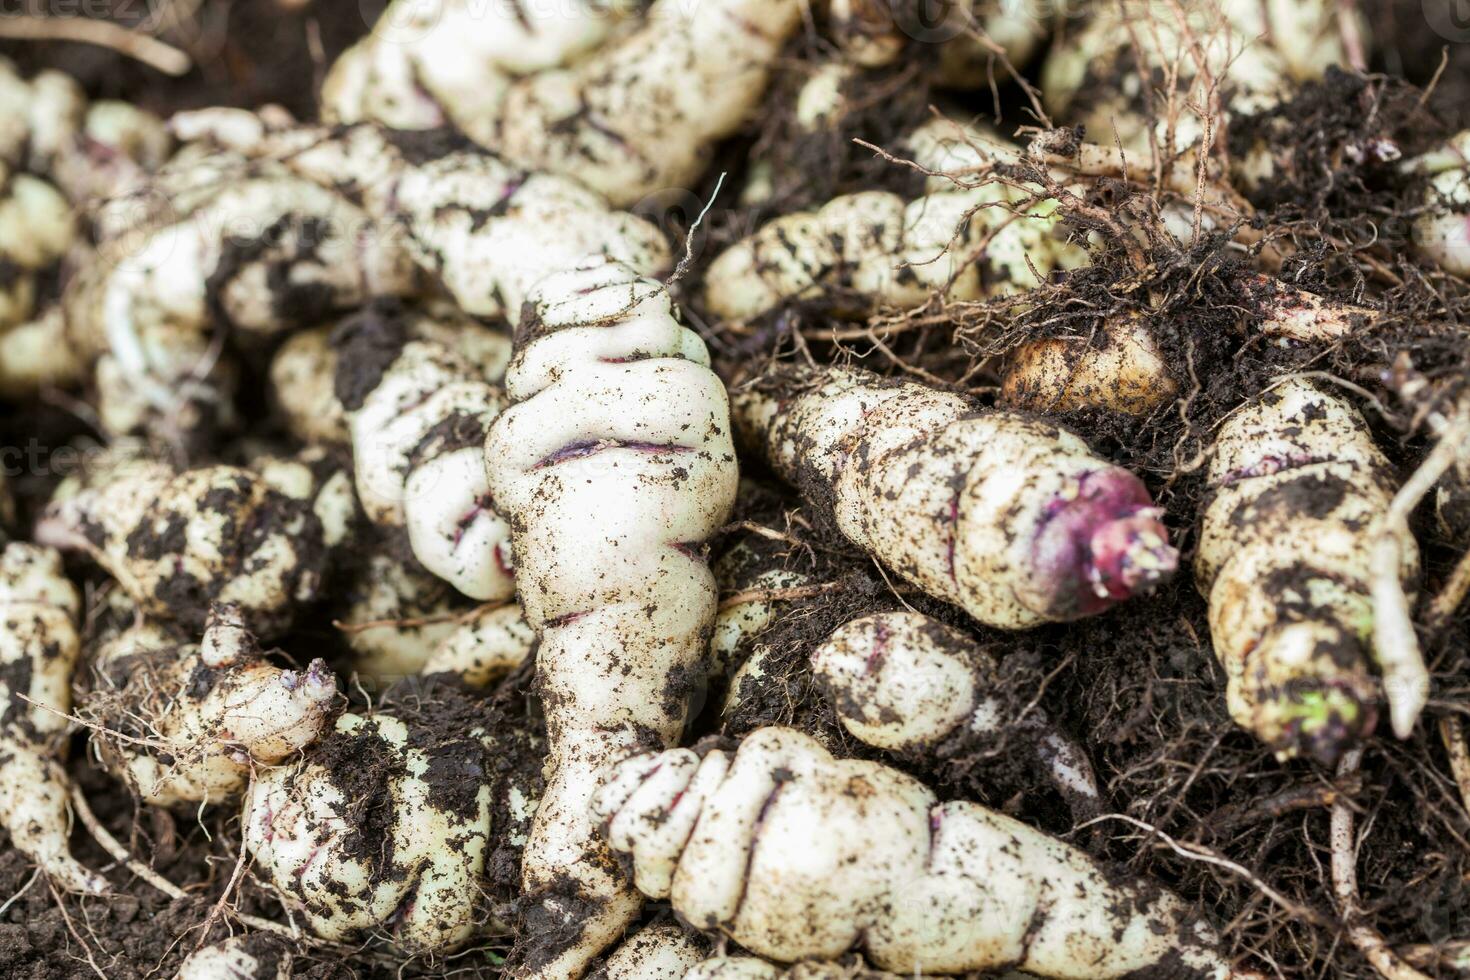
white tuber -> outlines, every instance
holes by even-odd
[[[384,936],[409,953],[448,952],[465,942],[481,928],[477,912],[491,840],[492,811],[520,819],[533,795],[511,777],[497,776],[492,747],[479,729],[442,735],[382,712],[368,716],[347,712],[336,720],[335,730],[310,750],[302,762],[265,771],[252,784],[243,809],[244,843],[265,883],[322,938],[341,942]]]
[[[105,206],[99,219],[122,223],[129,234],[103,238],[96,257],[68,284],[64,298],[69,336],[85,359],[99,359],[116,377],[114,392],[130,392],[174,429],[195,429],[223,397],[210,382],[216,329],[228,329],[240,338],[264,338],[315,321],[335,310],[359,306],[373,295],[411,292],[416,274],[398,239],[373,226],[363,211],[340,194],[275,168],[249,165],[221,154],[181,153],[155,181]],[[115,431],[134,420],[127,414],[118,414],[103,400],[103,423]],[[160,200],[168,203],[142,219],[128,209],[140,197],[145,209]]]
[[[1435,150],[1405,162],[1402,168],[1409,173],[1427,176],[1428,185],[1422,194],[1427,211],[1414,221],[1413,242],[1419,252],[1456,276],[1470,279],[1470,129],[1455,135]]]
[[[873,762],[835,759],[809,736],[791,729],[764,728],[748,736],[735,753],[678,749],[634,758],[619,765],[592,804],[612,847],[631,858],[638,887],[652,898],[667,898],[682,917],[701,928],[719,931],[753,953],[776,960],[831,959],[859,949],[876,968],[902,973],[957,973],[1012,967],[1043,976],[1097,980],[1154,972],[1172,977],[1238,977],[1216,952],[1216,938],[1178,899],[1152,884],[1122,879],[1076,849],[1000,814],[970,802],[941,803],[913,778]]]
[[[1034,419],[1000,411],[980,412],[963,397],[913,383],[889,381],[863,371],[831,367],[811,372],[779,372],[735,396],[735,416],[740,429],[781,474],[795,482],[809,500],[829,503],[839,531],[905,579],[989,625],[1011,629],[1091,615],[1150,588],[1173,572],[1177,558],[1146,489],[1136,476],[1095,456],[1077,436]]]
[[[477,3],[473,0],[442,0],[429,5],[409,0],[396,0],[382,15],[369,34],[341,56],[329,71],[321,92],[323,118],[328,122],[352,123],[374,121],[396,129],[421,130],[452,125],[484,145],[495,146],[495,125],[507,92],[516,77],[556,67],[600,43],[617,23],[614,6],[573,0],[566,4]]]
[[[864,314],[877,307],[918,307],[937,291],[956,301],[1008,294],[1033,288],[1052,270],[1055,258],[1050,232],[1057,221],[1052,201],[1025,205],[1026,195],[997,182],[968,189],[937,190],[909,202],[888,191],[864,191],[836,198],[818,210],[780,216],[717,256],[706,271],[702,305],[713,315],[724,320],[750,320],[785,304],[823,299],[838,312]]]
[[[514,591],[509,527],[498,512],[486,481],[483,444],[487,428],[506,402],[497,382],[510,353],[510,339],[461,317],[440,317],[373,306],[340,325],[333,337],[337,355],[335,394],[344,409],[352,442],[357,492],[368,517],[378,524],[405,526],[415,557],[428,570],[472,598],[483,600],[507,599]]]
[[[251,933],[230,938],[198,949],[181,964],[174,980],[290,980],[292,956],[280,938],[264,933]]]
[[[95,894],[105,891],[107,882],[78,863],[70,854],[68,798],[71,782],[62,764],[69,732],[72,673],[81,647],[75,623],[80,607],[79,594],[63,574],[60,557],[54,550],[13,542],[0,551],[0,788],[0,820],[15,848],[32,859],[61,886],[72,891]]]
[[[318,596],[328,555],[323,525],[311,500],[287,496],[258,474],[240,467],[212,465],[175,474],[163,463],[138,460],[96,484],[59,497],[47,507],[35,530],[38,542],[86,552],[115,578],[147,615],[201,629],[212,602],[238,604],[250,628],[265,637],[276,636],[288,626],[298,607]]]
[[[1219,429],[1208,475],[1213,492],[1204,510],[1195,568],[1199,588],[1208,597],[1212,644],[1228,678],[1227,697],[1231,716],[1283,757],[1306,753],[1329,762],[1374,727],[1379,688],[1367,666],[1373,623],[1370,562],[1374,532],[1394,494],[1391,467],[1375,445],[1363,417],[1350,405],[1301,380],[1288,380],[1234,413]],[[1391,706],[1422,698],[1427,679],[1409,670],[1383,680]],[[1416,542],[1405,532],[1400,534],[1401,578],[1407,589],[1418,575]]]
[[[335,680],[322,660],[314,660],[304,671],[282,670],[267,663],[234,607],[216,606],[198,644],[181,644],[162,628],[143,622],[105,643],[95,657],[96,686],[78,710],[98,725],[97,742],[103,762],[146,802],[155,805],[225,802],[242,792],[255,769],[280,763],[323,734],[336,693]]]
[[[1038,708],[1027,717],[1013,715],[1001,692],[1001,665],[996,659],[963,634],[917,612],[890,612],[861,617],[840,627],[811,653],[811,668],[846,730],[860,741],[887,751],[934,758],[943,743],[978,736],[997,736],[1012,727],[1025,737],[1056,787],[1078,816],[1091,816],[1100,809],[1100,795],[1092,766],[1082,748],[1049,722]]]
[[[573,977],[626,926],[638,904],[614,867],[602,860],[586,806],[607,765],[656,743],[668,746],[682,734],[692,692],[701,679],[717,593],[701,549],[727,516],[738,484],[726,395],[699,336],[677,323],[667,289],[619,262],[596,260],[541,281],[529,298],[505,386],[513,403],[492,425],[485,451],[492,492],[514,528],[518,589],[528,620],[541,636],[537,664],[549,735],[548,782],[523,865],[524,890],[541,904],[527,919],[531,929],[563,940],[562,947],[532,951],[526,966],[539,977]],[[567,924],[577,933],[565,943]]]
[[[801,5],[793,0],[713,0],[693,8],[675,0],[656,0],[639,28],[567,68],[531,76],[510,89],[492,147],[526,168],[575,177],[620,206],[629,206],[656,192],[689,188],[706,167],[714,142],[734,133],[757,104],[782,45],[801,23]]]

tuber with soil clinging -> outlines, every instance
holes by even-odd
[[[1373,624],[1370,560],[1374,531],[1394,494],[1392,471],[1355,408],[1302,380],[1288,380],[1235,412],[1219,429],[1208,475],[1213,492],[1204,507],[1195,570],[1200,591],[1208,597],[1212,645],[1228,677],[1227,697],[1231,716],[1284,758],[1305,753],[1329,762],[1374,728],[1379,687],[1368,668]],[[1422,703],[1428,680],[1409,671],[1385,678],[1385,692],[1395,716]],[[1403,585],[1411,587],[1418,572],[1417,543],[1405,532],[1399,541]]]
[[[68,842],[70,778],[62,766],[68,733],[72,675],[81,647],[75,623],[81,604],[76,590],[62,573],[61,558],[55,551],[23,543],[10,543],[0,553],[0,686],[0,817],[14,847],[32,859],[61,886],[75,892],[98,894],[106,889],[108,883],[72,858]]]
[[[691,696],[702,678],[716,602],[715,583],[704,559],[704,543],[723,523],[733,503],[738,478],[725,388],[713,372],[702,340],[675,319],[668,289],[620,262],[596,259],[541,281],[527,301],[505,385],[513,404],[492,423],[484,451],[493,495],[512,523],[518,588],[526,617],[541,638],[536,660],[548,730],[547,786],[523,863],[523,888],[540,903],[527,922],[554,941],[529,956],[526,968],[545,978],[574,976],[629,923],[639,901],[601,851],[586,807],[607,766],[654,743],[666,747],[682,735]]]
[[[840,531],[895,572],[932,595],[958,605],[981,623],[1011,630],[1091,615],[1147,590],[1173,573],[1178,558],[1145,488],[1136,476],[1095,456],[1077,436],[1041,421],[1004,411],[980,411],[964,398],[914,383],[889,381],[857,369],[782,370],[741,390],[733,399],[737,425],[780,474],[793,481],[810,501],[827,506]]]
[[[1041,976],[1098,980],[1153,971],[1172,977],[1240,977],[1219,956],[1213,931],[1191,917],[1181,901],[1156,886],[1111,874],[1077,849],[974,803],[939,801],[913,778],[873,762],[835,759],[811,737],[794,729],[764,728],[747,736],[735,752],[675,749],[622,762],[593,802],[612,847],[631,858],[638,887],[652,898],[667,898],[683,918],[705,929],[718,930],[757,955],[784,962],[834,958],[859,948],[880,970],[952,974],[1012,966]]]

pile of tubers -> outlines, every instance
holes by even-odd
[[[379,24],[329,65],[313,121],[272,105],[198,107],[163,117],[0,60],[0,407],[3,438],[69,442],[84,466],[0,481],[0,828],[66,907],[131,887],[184,895],[87,803],[105,795],[222,832],[207,845],[237,864],[162,968],[185,980],[305,978],[324,955],[365,976],[513,975],[524,980],[686,980],[991,975],[1084,979],[1296,976],[1244,930],[1245,913],[1140,841],[1258,883],[1263,898],[1331,936],[1358,975],[1438,976],[1377,931],[1356,892],[1352,815],[1391,805],[1353,781],[1366,754],[1389,750],[1440,768],[1435,732],[1470,810],[1467,594],[1470,576],[1470,135],[1407,125],[1342,136],[1330,159],[1342,185],[1282,207],[1321,147],[1293,126],[1341,84],[1371,93],[1372,24],[1356,4],[1326,0],[1026,4],[955,0],[934,25],[901,0],[734,0],[533,6],[393,0]],[[1306,910],[1206,840],[1177,840],[1150,824],[1085,688],[1099,636],[1098,676],[1149,668],[1152,616],[1182,622],[1215,741],[1252,760],[1247,782],[1312,781],[1332,821],[1332,892]],[[1366,199],[1412,231],[1396,254],[1342,239]],[[906,118],[870,95],[899,78],[931,106]],[[815,201],[799,192],[808,166],[829,167],[843,192]],[[1142,700],[1108,707],[1162,731],[1166,709]],[[841,185],[872,158],[892,172],[881,183]],[[89,431],[36,429],[63,404]]]

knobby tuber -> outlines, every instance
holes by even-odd
[[[784,304],[823,299],[840,313],[863,314],[884,306],[916,307],[938,292],[957,300],[1003,295],[1035,288],[1053,268],[1057,259],[1050,234],[1057,220],[1054,201],[1029,201],[1029,194],[995,181],[968,187],[935,190],[911,201],[886,191],[864,191],[835,198],[818,210],[780,216],[714,258],[706,272],[702,304],[712,315],[725,320],[751,320]]]
[[[369,716],[348,712],[337,718],[334,730],[309,750],[304,760],[259,774],[247,793],[242,819],[245,843],[263,880],[289,908],[298,910],[314,933],[331,941],[386,937],[403,951],[419,953],[448,952],[462,944],[484,925],[478,919],[486,859],[491,847],[492,813],[507,813],[514,824],[525,823],[535,805],[534,790],[498,772],[486,734],[479,729],[442,735],[381,712]]]
[[[96,894],[104,891],[108,883],[72,858],[68,842],[70,778],[63,767],[69,726],[72,674],[79,654],[80,642],[75,623],[81,604],[76,590],[63,574],[60,557],[55,551],[23,543],[10,543],[0,553],[0,695],[0,817],[14,847],[35,861],[46,874],[67,890]]]
[[[95,687],[79,706],[79,715],[96,725],[94,741],[105,764],[145,802],[155,805],[224,803],[240,793],[258,767],[277,765],[323,734],[336,693],[335,680],[322,660],[313,660],[304,671],[283,670],[268,664],[235,607],[215,606],[198,644],[181,643],[164,628],[144,622],[103,643],[94,660]]]
[[[67,285],[64,300],[69,341],[107,379],[100,411],[104,427],[118,434],[146,425],[184,436],[210,423],[226,393],[216,377],[216,330],[228,327],[238,338],[259,340],[312,323],[334,311],[355,308],[374,295],[412,292],[416,273],[398,237],[374,226],[362,209],[342,195],[275,166],[193,146],[178,154],[153,180],[103,207],[98,254]],[[109,207],[122,227],[107,233]]]
[[[1374,727],[1379,687],[1369,670],[1373,617],[1370,562],[1374,532],[1394,494],[1393,473],[1357,410],[1302,380],[1289,380],[1234,413],[1219,429],[1208,473],[1213,492],[1204,509],[1195,569],[1199,588],[1208,598],[1212,645],[1228,677],[1227,700],[1232,717],[1283,757],[1306,753],[1329,762]],[[1384,689],[1396,723],[1417,716],[1428,690],[1423,664],[1384,664]],[[1405,531],[1399,542],[1403,586],[1411,589],[1418,572],[1417,546]]]
[[[630,857],[638,887],[652,898],[667,898],[682,917],[703,929],[718,930],[757,955],[784,962],[834,958],[858,949],[878,968],[901,973],[956,973],[1012,967],[1043,976],[1099,980],[1151,971],[1174,977],[1238,977],[1216,952],[1216,936],[1175,897],[1150,883],[1122,878],[1062,842],[974,803],[940,801],[913,778],[874,762],[835,759],[811,737],[793,729],[765,728],[748,735],[735,753],[678,749],[638,757],[620,764],[593,803],[613,849]]]
[[[537,665],[548,730],[547,786],[523,864],[524,888],[541,906],[527,918],[533,933],[556,941],[528,956],[527,968],[540,977],[572,977],[625,927],[638,904],[613,864],[602,859],[587,807],[606,766],[642,749],[672,744],[683,732],[691,694],[702,677],[717,593],[702,549],[730,511],[738,480],[725,387],[711,370],[703,341],[675,318],[668,289],[618,261],[596,260],[542,280],[529,297],[505,383],[512,405],[493,422],[485,449],[492,493],[512,523],[518,589],[527,618],[540,636]]]
[[[715,141],[731,135],[758,101],[782,44],[800,23],[800,5],[792,0],[721,0],[692,9],[674,0],[654,2],[641,24],[577,59],[573,57],[602,40],[616,21],[603,7],[583,3],[533,13],[500,11],[504,24],[475,26],[476,47],[465,57],[462,23],[480,15],[472,3],[455,3],[414,23],[415,8],[402,0],[386,14],[411,33],[398,42],[385,35],[365,41],[339,61],[324,92],[328,116],[347,121],[374,119],[393,125],[433,128],[452,121],[476,141],[524,168],[574,178],[623,207],[662,191],[685,189],[703,172]]]
[[[214,601],[238,605],[249,628],[265,638],[277,636],[289,625],[299,606],[318,597],[328,556],[324,529],[313,500],[286,495],[252,470],[216,464],[178,473],[159,461],[134,460],[119,473],[106,473],[97,484],[63,489],[44,512],[35,529],[36,541],[87,553],[119,582],[146,615],[200,630]]]
[[[1095,456],[1079,438],[1050,424],[1002,411],[980,412],[965,398],[914,383],[888,381],[856,369],[782,370],[751,385],[734,396],[734,414],[744,436],[812,502],[828,507],[839,530],[905,579],[934,596],[956,604],[982,623],[1011,630],[1091,615],[1146,590],[1173,573],[1178,558],[1145,488],[1136,476]]]
[[[1164,358],[1156,331],[1167,326],[1161,322],[1167,314],[1131,310],[1102,318],[1094,336],[1066,336],[1023,343],[1008,354],[1003,368],[1002,393],[1007,404],[1038,411],[1066,411],[1089,407],[1101,407],[1125,414],[1144,415],[1174,402],[1181,385]],[[1326,346],[1374,322],[1376,311],[1314,294],[1266,275],[1248,274],[1240,278],[1242,317],[1241,330],[1247,336],[1263,336],[1282,346],[1308,345]]]
[[[205,946],[192,953],[180,966],[174,980],[290,980],[293,957],[281,939],[266,933],[251,933],[237,936]]]
[[[344,409],[352,444],[358,496],[369,518],[378,523],[405,527],[416,559],[427,569],[473,599],[506,600],[514,591],[509,527],[497,511],[486,481],[483,444],[490,422],[506,404],[498,381],[510,354],[510,338],[453,314],[447,317],[371,307],[339,326],[332,340],[337,352],[335,392]]]
[[[1093,769],[1083,749],[1048,720],[1040,709],[1033,708],[1029,716],[1017,716],[1007,706],[1001,687],[1001,667],[995,658],[961,633],[917,612],[891,612],[862,617],[840,627],[811,653],[811,668],[846,730],[858,740],[885,750],[922,758],[934,758],[943,743],[1001,734],[1009,729],[1022,735],[1077,818],[1090,818],[1100,810],[1100,795]]]
[[[576,3],[524,7],[457,0],[425,5],[408,0],[397,0],[386,9],[370,33],[337,59],[325,80],[321,93],[322,115],[327,122],[351,123],[373,121],[401,130],[430,130],[452,125],[483,145],[495,145],[495,125],[508,90],[518,77],[556,67],[600,43],[618,22],[616,4]]]

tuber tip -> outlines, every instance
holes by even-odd
[[[1333,765],[1347,749],[1371,733],[1377,722],[1377,711],[1373,701],[1364,699],[1351,682],[1326,680],[1317,685],[1294,692],[1280,709],[1279,723],[1282,734],[1273,747],[1278,758],[1283,759],[1306,755],[1327,766]]]
[[[1071,487],[1058,494],[1048,507],[1032,549],[1037,580],[1047,583],[1042,600],[1050,619],[1067,620],[1096,614],[1117,603],[1147,591],[1171,577],[1178,565],[1178,554],[1169,541],[1161,510],[1154,505],[1145,486],[1134,474],[1120,468],[1112,467],[1083,473]]]
[[[1130,515],[1104,522],[1095,529],[1089,541],[1091,557],[1087,573],[1098,599],[1122,600],[1145,593],[1172,577],[1178,566],[1178,551],[1169,543],[1167,530],[1161,521],[1162,509],[1149,507],[1138,510]]]

